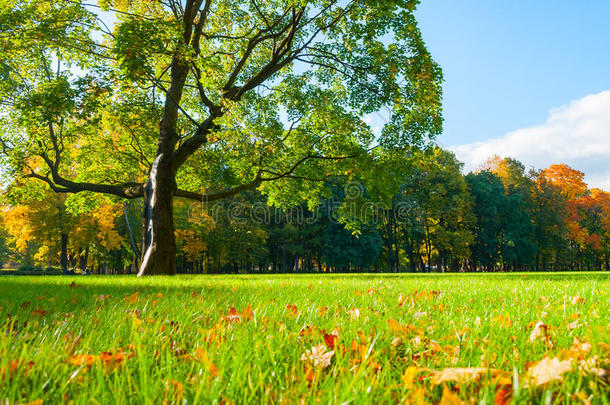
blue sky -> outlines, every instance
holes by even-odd
[[[424,38],[429,49],[444,71],[444,104],[445,130],[438,143],[455,151],[468,168],[475,167],[485,151],[504,155],[508,150],[528,166],[547,165],[562,157],[561,153],[549,156],[548,151],[559,138],[571,137],[565,148],[579,148],[582,139],[596,156],[565,155],[565,162],[587,173],[590,185],[610,188],[610,168],[606,168],[610,159],[610,118],[604,122],[604,114],[610,116],[610,97],[602,91],[610,90],[610,0],[569,1],[565,0],[510,0],[422,0],[417,15]],[[600,134],[577,132],[584,128],[596,133],[602,132],[608,140],[608,151],[595,151],[594,144],[600,142]],[[528,145],[519,146],[510,144],[512,137],[516,143],[531,138]],[[583,108],[583,99],[597,114]],[[531,149],[539,149],[543,155],[536,157]],[[512,136],[523,129],[528,136]],[[554,131],[548,132],[549,123],[553,124]],[[590,124],[586,119],[595,121],[594,130]]]

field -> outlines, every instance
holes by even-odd
[[[479,403],[610,403],[608,370],[610,366],[610,273],[546,273],[538,274],[448,275],[358,275],[186,276],[140,279],[125,276],[37,277],[0,277],[0,403],[151,403],[324,403]]]

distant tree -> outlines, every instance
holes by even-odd
[[[395,210],[399,215],[399,229],[411,270],[415,272],[416,266],[425,264],[428,268],[435,266],[440,269],[458,268],[461,261],[467,257],[469,252],[468,247],[472,240],[472,234],[466,224],[471,221],[471,200],[464,177],[461,173],[462,165],[451,152],[436,147],[425,153],[416,154],[408,174],[405,178],[401,191],[395,198]]]
[[[500,261],[501,249],[501,243],[505,222],[504,218],[509,208],[510,202],[500,178],[489,171],[482,171],[478,173],[471,173],[466,176],[466,181],[473,199],[473,212],[476,220],[471,224],[471,230],[474,236],[474,240],[470,248],[472,253],[471,266],[476,269],[479,264],[486,270],[493,270]]]
[[[568,214],[568,200],[562,192],[560,188],[552,183],[543,172],[537,173],[535,183],[532,189],[531,199],[532,203],[532,218],[534,225],[535,240],[537,245],[536,269],[547,270],[559,265],[568,248],[567,240],[568,232],[567,228]]]

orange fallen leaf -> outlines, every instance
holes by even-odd
[[[466,404],[459,397],[446,386],[445,386],[443,390],[443,392],[439,405],[461,405]]]
[[[139,297],[139,294],[136,290],[136,292],[130,295],[125,297],[125,302],[128,303],[135,303],[137,302]]]
[[[498,315],[493,318],[493,321],[500,325],[501,327],[506,328],[511,327],[512,325],[512,323],[509,318],[506,317],[502,315]]]
[[[320,317],[323,317],[326,313],[328,311],[328,307],[326,306],[318,306],[318,313]]]
[[[200,347],[198,347],[196,351],[196,355],[198,360],[201,362],[204,367],[205,371],[209,373],[213,378],[217,377],[218,373],[219,370],[209,358],[207,352],[207,351]]]
[[[286,305],[287,315],[288,316],[295,318],[299,318],[297,317],[301,314],[300,313],[296,305],[291,304],[287,304],[289,305]]]

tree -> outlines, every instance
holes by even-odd
[[[459,262],[468,255],[468,247],[473,237],[467,225],[472,219],[471,206],[472,202],[465,179],[461,172],[462,165],[451,152],[436,147],[425,153],[416,154],[410,172],[405,176],[401,192],[395,199],[395,211],[404,213],[401,217],[401,231],[412,272],[419,263],[425,263],[428,268],[435,266],[441,270],[459,267]]]
[[[212,0],[160,1],[99,1],[99,7],[114,14],[117,21],[112,31],[86,2],[62,0],[30,1],[0,5],[0,28],[4,43],[0,56],[0,97],[10,110],[2,114],[4,134],[2,146],[13,175],[38,179],[57,192],[74,193],[91,192],[144,200],[143,248],[139,275],[175,273],[176,248],[173,213],[174,196],[210,203],[256,187],[268,196],[270,203],[285,207],[304,201],[318,203],[324,191],[322,180],[334,175],[358,174],[377,162],[384,150],[419,143],[441,132],[440,71],[425,48],[413,14],[417,0],[373,1],[245,1]],[[386,107],[392,114],[377,138],[361,117]]]
[[[530,174],[526,173],[524,164],[512,158],[502,158],[495,154],[483,165],[483,169],[495,174],[502,181],[505,192],[509,200],[506,209],[503,213],[504,227],[502,234],[502,244],[501,249],[502,259],[505,266],[520,267],[528,265],[534,260],[537,250],[534,229],[531,218],[533,211],[532,191],[534,184]]]

